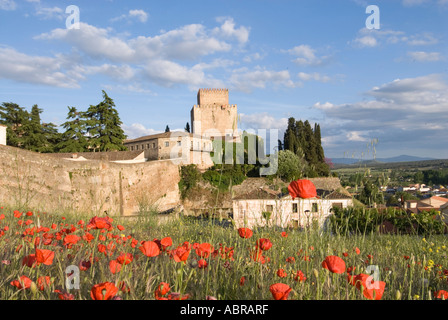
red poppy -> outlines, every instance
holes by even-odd
[[[165,295],[170,291],[170,287],[169,284],[165,282],[161,282],[158,287],[155,291],[155,298],[158,300],[163,300],[168,299],[166,298],[161,297]]]
[[[101,217],[94,216],[89,222],[86,228],[88,229],[86,230],[93,229],[111,229],[112,227],[110,219],[107,217],[99,218]]]
[[[239,228],[238,231],[240,237],[243,238],[247,239],[252,237],[253,233],[253,231],[251,229],[247,228]]]
[[[284,269],[278,269],[277,274],[280,278],[284,278],[287,277],[287,274]]]
[[[22,213],[17,210],[16,210],[13,212],[14,216],[14,217],[19,218],[22,216]]]
[[[282,283],[277,283],[270,286],[270,291],[273,296],[274,299],[277,300],[287,300],[289,294],[292,289],[287,285]]]
[[[435,298],[440,299],[447,300],[448,298],[448,292],[444,290],[439,290],[435,292],[434,293]]]
[[[208,265],[207,261],[203,259],[199,259],[201,260],[198,260],[198,268],[201,269],[206,268]]]
[[[60,300],[74,300],[74,295],[67,292],[56,289],[54,292],[57,293]]]
[[[196,254],[201,257],[203,258],[207,258],[213,250],[215,248],[208,243],[201,243],[196,249]]]
[[[160,242],[162,251],[165,251],[167,247],[171,246],[172,245],[172,241],[171,237],[166,237],[162,239],[161,240]]]
[[[91,261],[89,260],[85,260],[80,262],[79,267],[81,271],[85,271],[89,269],[90,269],[91,265]]]
[[[42,263],[46,265],[51,265],[53,262],[54,257],[55,253],[53,251],[44,249],[36,249],[36,259],[38,263]]]
[[[290,258],[289,256],[286,260],[287,263],[294,263],[295,261],[295,259],[292,255]]]
[[[122,268],[122,264],[120,263],[116,260],[111,260],[109,263],[109,269],[112,274],[114,274],[120,272],[121,268]]]
[[[67,235],[66,235],[63,240],[63,245],[67,247],[68,248],[70,248],[79,241],[82,239],[79,236],[71,234]]]
[[[30,268],[34,268],[38,263],[36,259],[36,258],[35,254],[31,254],[27,256],[25,256],[22,260],[22,265],[25,265],[29,267]]]
[[[172,251],[171,252],[171,257],[177,262],[182,262],[186,263],[187,260],[190,253],[190,248],[189,250],[187,246],[179,246],[179,247]]]
[[[327,256],[323,262],[322,263],[322,267],[329,270],[330,272],[340,274],[345,272],[346,267],[345,263],[343,259],[337,256]]]
[[[240,279],[240,286],[243,286],[245,284],[246,280],[246,279],[243,275]]]
[[[296,198],[312,198],[317,196],[316,188],[313,183],[309,180],[305,179],[300,179],[296,181],[292,181],[288,186],[288,190],[293,200]]]
[[[349,256],[348,255],[348,252],[344,252],[343,255],[345,257]]]
[[[283,231],[281,234],[281,236],[287,238],[285,237],[289,237],[288,236],[287,232]]]
[[[25,214],[28,216],[32,216],[34,214],[30,211],[29,211]]]
[[[301,270],[297,271],[297,272],[294,278],[295,281],[303,282],[304,281],[307,279]]]
[[[26,276],[22,275],[18,280],[15,280],[10,283],[11,285],[16,287],[19,289],[27,289],[31,287],[32,281],[31,279]]]
[[[106,282],[94,285],[91,289],[91,298],[94,300],[110,300],[114,298],[117,293],[119,289],[116,287],[114,283],[110,282]]]
[[[159,255],[160,254],[160,250],[156,243],[153,241],[143,241],[142,244],[143,245],[139,247],[139,249],[142,253],[148,257],[154,257]]]
[[[269,250],[272,246],[272,242],[268,239],[264,238],[258,239],[256,246],[262,250],[265,251]]]
[[[37,284],[40,291],[44,291],[46,288],[50,287],[51,283],[51,278],[48,276],[40,276],[37,281]]]
[[[122,253],[121,255],[117,257],[117,261],[121,264],[127,265],[133,261],[133,255],[130,253]]]
[[[362,273],[357,275],[352,277],[353,276],[348,275],[350,284],[355,285],[357,289],[361,290],[363,294],[367,299],[372,300],[380,300],[383,294],[385,289],[386,283],[382,281],[374,281],[372,276]]]
[[[121,225],[117,225],[117,229],[121,231],[124,231],[126,229]]]

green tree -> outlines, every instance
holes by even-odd
[[[65,130],[62,134],[61,140],[58,145],[59,152],[84,152],[88,151],[88,140],[86,136],[87,130],[87,125],[85,117],[83,112],[78,112],[76,107],[68,107],[68,112],[67,121],[61,125]]]
[[[191,133],[190,132],[190,126],[188,122],[187,121],[185,128],[185,132]]]
[[[278,152],[278,168],[277,173],[278,177],[287,182],[292,182],[290,181],[296,180],[302,177],[306,169],[307,165],[306,161],[302,158],[295,154],[289,150],[283,150]]]
[[[165,133],[168,132],[170,132],[170,129],[168,125],[167,125],[165,129]]]
[[[48,142],[45,137],[43,129],[41,122],[40,114],[44,111],[35,104],[33,106],[29,115],[29,121],[26,121],[24,128],[25,130],[23,147],[28,150],[37,152],[41,152],[45,150],[49,147]]]
[[[25,109],[14,103],[10,102],[8,103],[4,102],[0,107],[0,123],[7,126],[7,145],[17,147],[24,147],[26,131],[27,125],[29,121],[29,113]]]
[[[123,130],[121,127],[122,122],[116,109],[114,101],[110,98],[104,90],[102,91],[104,100],[97,105],[91,105],[85,113],[86,117],[87,131],[89,138],[89,148],[94,151],[123,151],[127,148],[122,144],[126,137]]]

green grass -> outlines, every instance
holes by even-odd
[[[71,265],[78,266],[80,261],[92,258],[93,262],[90,269],[80,272],[80,288],[68,290],[77,299],[91,300],[90,291],[93,285],[110,281],[117,285],[123,280],[130,289],[129,293],[120,291],[116,294],[123,299],[154,299],[154,293],[160,282],[170,283],[171,291],[190,295],[190,299],[202,300],[209,296],[231,300],[249,299],[254,300],[273,300],[269,289],[270,285],[280,282],[287,284],[293,289],[288,299],[313,300],[365,300],[359,290],[347,283],[347,274],[332,274],[320,265],[327,255],[336,255],[344,259],[347,267],[356,266],[355,274],[364,273],[369,265],[377,265],[379,270],[379,280],[387,282],[382,300],[395,300],[399,294],[401,299],[432,299],[434,290],[448,290],[447,280],[440,275],[447,267],[448,248],[446,237],[441,235],[428,238],[410,235],[379,235],[374,233],[346,236],[325,233],[315,230],[302,231],[296,230],[285,230],[289,235],[282,238],[280,229],[257,228],[250,239],[240,238],[237,231],[231,227],[224,227],[216,221],[206,219],[200,220],[182,217],[175,221],[157,225],[153,217],[134,219],[114,217],[113,230],[103,233],[99,230],[89,230],[95,239],[89,243],[83,240],[71,248],[65,248],[61,240],[54,240],[54,246],[40,244],[39,248],[55,251],[55,257],[51,265],[41,264],[33,269],[22,265],[22,258],[35,252],[34,240],[38,237],[42,238],[43,232],[21,236],[26,229],[37,225],[49,227],[54,223],[59,226],[46,232],[55,234],[63,228],[77,228],[73,233],[82,237],[85,233],[85,228],[80,228],[77,224],[80,218],[87,224],[91,217],[80,215],[76,217],[67,216],[65,220],[58,214],[34,212],[32,217],[14,218],[12,209],[5,208],[0,211],[5,217],[0,223],[0,228],[9,227],[0,238],[0,299],[58,299],[55,289],[67,290],[65,269]],[[219,249],[220,245],[233,248],[233,259],[224,259],[219,256],[206,258],[208,268],[198,269],[198,256],[193,248],[185,264],[174,260],[166,253],[150,258],[143,255],[137,246],[132,249],[130,242],[132,238],[141,241],[160,239],[171,236],[173,244],[169,249],[173,249],[187,241],[192,244],[207,242]],[[51,276],[52,285],[44,290],[19,290],[9,283],[24,274],[35,282],[40,276]],[[252,259],[250,254],[258,238],[269,238],[274,245],[264,254],[270,261],[263,264]],[[124,265],[119,273],[112,274],[109,268],[109,262],[117,258],[121,252],[131,253],[134,259],[130,264]],[[109,257],[96,250],[100,243],[107,245],[112,242],[117,247]],[[293,276],[300,269],[307,278],[304,282],[296,282]],[[124,243],[117,243],[113,236],[132,236]],[[29,219],[34,222],[26,226],[19,226],[17,221]],[[289,275],[281,279],[276,273],[280,267]],[[295,257],[295,263],[286,262],[287,257]],[[240,280],[243,276],[247,279],[244,285],[240,286]],[[116,229],[117,224],[126,227],[123,231]],[[100,240],[99,235],[105,235],[107,240]],[[354,252],[355,247],[360,249],[359,255]],[[367,255],[372,255],[374,259],[369,261]]]

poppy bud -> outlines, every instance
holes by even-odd
[[[30,286],[30,289],[33,294],[36,294],[38,290],[37,286],[35,282],[32,282]]]
[[[316,278],[317,279],[319,275],[319,273],[317,269],[313,269],[313,273]]]
[[[396,300],[401,300],[401,293],[398,289],[396,292]]]

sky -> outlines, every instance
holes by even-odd
[[[97,0],[93,1],[37,0],[0,0],[0,102],[14,102],[30,111],[34,103],[43,109],[42,120],[60,125],[66,121],[68,106],[73,106],[82,111],[102,101],[102,89],[114,100],[128,139],[165,131],[167,124],[171,130],[182,130],[190,119],[190,110],[196,101],[199,88],[229,88],[229,103],[238,105],[239,128],[246,130],[278,130],[281,139],[289,117],[320,124],[325,155],[329,158],[379,158],[406,155],[444,159],[448,159],[448,44],[448,0],[393,0],[369,2],[361,0],[312,0],[296,1],[238,0],[190,1]]]

